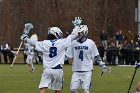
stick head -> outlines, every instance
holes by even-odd
[[[34,28],[33,24],[31,23],[27,23],[23,26],[25,26],[24,30],[29,31]]]

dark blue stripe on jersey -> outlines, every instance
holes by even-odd
[[[63,68],[59,65],[56,66],[51,69],[61,69]]]

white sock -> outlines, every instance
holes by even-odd
[[[78,93],[77,89],[71,89],[71,93]]]
[[[31,68],[34,69],[33,63],[31,61]]]
[[[84,89],[84,93],[89,93],[89,89]]]
[[[135,91],[137,92],[135,93],[140,93],[140,92]]]

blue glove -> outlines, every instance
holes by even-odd
[[[136,63],[135,66],[136,68],[140,67],[140,63]]]
[[[80,17],[75,17],[75,20],[73,21],[72,22],[74,26],[80,25],[82,21]]]

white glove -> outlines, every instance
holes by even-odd
[[[140,63],[136,63],[135,66],[136,68],[140,67]]]
[[[25,40],[28,36],[31,30],[31,29],[28,29],[28,30],[24,29],[24,30],[21,36],[21,40]],[[25,27],[26,28],[26,27]]]
[[[28,35],[24,33],[23,33],[20,38],[21,40],[25,41],[28,37]]]
[[[102,69],[104,73],[105,72],[107,72],[111,69],[110,68],[106,66],[104,62],[100,62],[99,65]]]
[[[24,41],[28,36],[30,31],[28,30],[24,30],[20,38],[20,39]]]
[[[26,30],[22,33],[28,35],[29,35],[30,30],[29,32],[29,30]]]
[[[73,21],[72,22],[74,26],[80,25],[82,21],[80,17],[75,17],[75,20]]]

